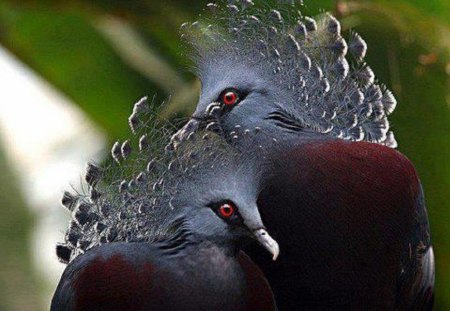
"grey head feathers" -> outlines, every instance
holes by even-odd
[[[166,241],[175,237],[183,227],[183,217],[188,214],[190,208],[203,208],[212,202],[229,199],[238,204],[256,203],[259,189],[257,162],[261,164],[261,159],[256,152],[238,152],[233,143],[227,142],[220,136],[210,132],[199,132],[191,135],[182,147],[175,150],[165,150],[173,130],[167,123],[158,119],[153,102],[144,97],[135,106],[129,119],[129,123],[132,134],[129,140],[114,143],[111,152],[111,158],[105,165],[87,164],[85,178],[88,190],[80,193],[65,192],[62,199],[62,205],[71,213],[72,218],[63,242],[57,245],[57,255],[61,262],[67,263],[86,251],[100,244],[118,242],[151,242]],[[252,134],[236,129],[234,139]],[[258,135],[254,130],[252,135]]]
[[[333,16],[327,13],[315,18],[302,15],[293,1],[278,1],[275,7],[262,1],[235,0],[208,4],[209,16],[198,21],[182,24],[182,36],[188,44],[199,77],[202,81],[202,93],[199,105],[195,114],[200,115],[215,99],[213,95],[228,87],[237,87],[252,95],[242,106],[252,101],[256,104],[241,113],[262,114],[259,122],[254,116],[248,120],[255,126],[272,123],[288,131],[294,131],[304,128],[343,139],[355,141],[366,141],[382,144],[393,148],[397,146],[394,135],[389,129],[388,117],[394,110],[397,102],[391,91],[376,81],[373,71],[364,61],[368,46],[360,35],[353,31],[343,36],[340,22]],[[237,123],[244,125],[238,114],[231,113],[228,122],[233,118],[238,118]],[[218,106],[215,113],[225,115]]]

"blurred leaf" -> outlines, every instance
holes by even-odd
[[[147,44],[144,42],[143,38],[126,23],[112,16],[108,16],[97,21],[97,28],[104,36],[110,40],[114,48],[123,61],[147,78],[168,94],[172,94],[170,101],[163,107],[162,116],[167,118],[181,112],[188,112],[196,101],[199,91],[198,84],[186,83],[183,78],[172,66]]]
[[[83,17],[74,13],[70,13],[11,9],[0,13],[3,24],[2,42],[35,70],[70,97],[107,131],[115,137],[123,137],[126,132],[126,124],[115,120],[125,120],[129,114],[131,105],[141,96],[153,93],[159,89],[147,80],[128,67],[117,55],[108,44]]]

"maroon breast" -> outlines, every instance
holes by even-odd
[[[245,274],[246,278],[247,287],[246,294],[246,299],[245,308],[241,311],[272,311],[276,310],[275,306],[275,302],[273,294],[269,284],[262,272],[256,264],[244,253],[240,252],[238,256],[238,260]]]
[[[258,201],[264,223],[280,244],[281,254],[276,264],[258,261],[268,278],[277,297],[285,293],[311,303],[323,302],[331,298],[330,305],[346,297],[343,303],[350,306],[353,300],[379,303],[385,306],[394,303],[397,278],[400,272],[400,260],[402,253],[410,238],[413,228],[416,204],[419,192],[419,182],[414,168],[408,159],[397,151],[377,144],[336,140],[324,142],[315,142],[289,149],[275,155],[272,176],[268,179]]]
[[[138,311],[143,310],[147,310],[152,305],[158,305],[158,301],[161,297],[157,291],[159,287],[155,287],[153,283],[155,281],[154,274],[155,270],[153,266],[148,263],[137,266],[130,263],[121,255],[113,255],[112,257],[105,259],[99,257],[90,262],[78,275],[73,284],[75,295],[75,310],[83,311],[96,310],[108,310],[113,311],[134,310]]]

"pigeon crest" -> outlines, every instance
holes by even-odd
[[[276,10],[269,4],[257,3],[250,0],[237,0],[207,4],[210,14],[193,23],[184,23],[181,28],[182,36],[188,45],[198,77],[207,79],[208,70],[224,62],[232,63],[241,68],[249,68],[268,84],[277,86],[280,101],[274,103],[277,109],[269,118],[290,130],[305,128],[346,140],[357,141],[367,141],[396,148],[397,144],[393,132],[389,131],[388,117],[395,109],[397,102],[392,92],[376,81],[373,71],[364,61],[367,50],[367,45],[360,35],[353,31],[348,32],[346,40],[341,32],[341,24],[335,17],[327,13],[315,18],[302,15],[293,1],[278,1]]]
[[[218,135],[204,131],[191,134],[183,146],[175,150],[163,150],[169,141],[173,130],[167,123],[158,119],[153,103],[144,98],[135,105],[129,120],[129,124],[133,134],[132,139],[115,143],[111,151],[112,158],[108,165],[98,166],[92,163],[87,164],[85,179],[88,189],[82,193],[65,192],[62,199],[62,204],[73,216],[65,235],[64,242],[57,245],[57,256],[61,262],[68,263],[91,248],[102,244],[116,242],[156,242],[176,238],[179,229],[183,226],[182,215],[191,202],[195,202],[199,205],[206,205],[211,197],[232,193],[244,193],[254,198],[258,196],[259,182],[256,158],[259,152],[238,152],[234,144],[226,141]],[[242,135],[253,135],[248,131],[235,130],[234,141]]]

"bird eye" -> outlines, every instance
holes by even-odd
[[[232,106],[236,104],[238,102],[239,98],[238,93],[234,90],[230,90],[226,91],[222,94],[221,103],[227,106]]]
[[[232,204],[228,203],[224,203],[219,207],[218,211],[221,217],[226,218],[230,218],[235,212],[235,208]]]

